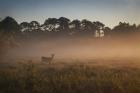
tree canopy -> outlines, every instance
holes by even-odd
[[[39,37],[49,37],[66,36],[85,36],[100,37],[105,36],[103,37],[110,36],[114,36],[125,35],[129,33],[139,32],[140,30],[140,25],[132,24],[131,26],[130,24],[125,22],[121,22],[116,26],[113,28],[112,29],[106,26],[105,25],[105,24],[99,21],[92,21],[85,19],[81,20],[75,19],[76,20],[71,20],[65,17],[55,18],[49,18],[45,20],[43,24],[38,23],[40,22],[35,21],[27,22],[23,22],[19,24],[18,23],[14,18],[10,17],[6,17],[6,18],[0,21],[0,31],[6,33],[8,33],[12,35],[20,35],[16,33],[18,33],[22,34],[23,38],[26,37],[34,37],[34,34],[36,38]]]

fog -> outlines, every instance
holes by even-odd
[[[108,38],[110,37],[104,38],[89,38],[85,37],[77,38],[64,38],[50,39],[42,41],[34,41],[25,43],[16,48],[10,50],[9,52],[9,56],[12,58],[33,58],[38,59],[42,57],[40,56],[45,56],[47,57],[52,55],[50,54],[55,54],[55,59],[87,59],[104,58],[104,59],[111,58],[117,58],[115,59],[122,58],[139,58],[140,52],[140,48],[139,37],[135,35],[131,36],[122,37],[112,38]]]

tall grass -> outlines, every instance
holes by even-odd
[[[44,68],[38,65],[31,62],[28,62],[28,63],[17,65],[14,67],[10,67],[5,69],[1,69],[0,72],[0,93],[140,93],[140,69],[132,68],[104,68],[96,66],[76,65],[66,66],[60,69],[55,68],[50,66],[46,66],[46,68]]]

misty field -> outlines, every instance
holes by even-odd
[[[0,0],[0,69],[0,93],[140,93],[140,17],[140,0]]]
[[[59,60],[59,61],[55,60],[52,64],[42,63],[39,61],[27,61],[23,60],[23,61],[5,63],[1,63],[0,74],[0,93],[140,93],[140,61],[138,60],[106,60],[102,59],[98,60],[93,59],[95,60],[82,60],[84,61],[76,60],[71,60],[67,61],[63,60]]]

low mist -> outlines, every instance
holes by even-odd
[[[42,41],[34,41],[25,43],[16,48],[15,48],[10,51],[9,52],[9,56],[11,56],[11,58],[31,58],[40,59],[42,55],[43,56],[51,56],[51,54],[55,54],[55,59],[82,59],[80,60],[87,59],[92,59],[101,58],[105,59],[112,58],[139,58],[140,52],[140,48],[139,37],[138,37],[135,35],[131,36],[122,37],[112,38],[108,37],[98,38],[89,38],[85,37],[81,38],[64,38],[50,39]]]

